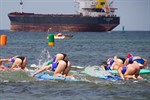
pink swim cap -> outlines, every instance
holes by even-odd
[[[134,56],[132,54],[128,54],[126,58],[129,58]]]

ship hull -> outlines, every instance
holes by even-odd
[[[10,30],[12,31],[16,31],[39,32],[45,32],[49,30],[51,32],[104,32],[113,30],[116,26],[118,26],[120,22],[120,18],[118,17],[103,17],[105,16],[99,17],[85,17],[77,15],[50,15],[27,13],[10,13],[8,16],[11,22],[11,26]]]

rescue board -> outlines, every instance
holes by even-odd
[[[41,73],[40,73],[36,75],[35,74],[35,78],[45,80],[58,80],[71,81],[77,81],[77,79],[71,78],[67,78],[55,76],[53,76],[49,74],[43,72]],[[29,72],[31,76],[34,72]]]
[[[98,76],[98,78],[105,80],[122,80],[122,78],[118,76]]]
[[[0,66],[0,70],[5,71],[9,71],[9,68],[4,66]]]
[[[83,73],[90,76],[100,78],[98,79],[106,80],[110,80],[114,81],[118,80],[122,80],[122,78],[118,76],[112,75],[110,72],[101,70],[102,71],[99,70],[95,67],[87,67],[87,69],[86,67],[84,71],[81,72]]]
[[[141,69],[140,72],[140,74],[150,74],[150,69]],[[109,70],[110,73],[117,74],[119,72],[116,70]]]

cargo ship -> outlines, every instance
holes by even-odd
[[[21,10],[22,11],[18,12],[12,12],[8,14],[8,16],[10,20],[10,29],[11,31],[15,31],[40,32],[46,32],[48,29],[50,33],[51,32],[104,32],[111,31],[117,26],[120,24],[120,17],[115,14],[115,12],[117,8],[113,8],[113,1],[111,0],[75,0],[75,2],[77,6],[77,14],[42,14],[26,13]],[[20,4],[20,8],[22,9],[23,2],[21,0]]]

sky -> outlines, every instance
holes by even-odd
[[[114,7],[117,8],[118,8],[115,14],[118,16],[120,16],[120,25],[119,25],[113,30],[122,30],[122,26],[124,26],[126,31],[150,31],[150,0],[113,0],[114,2]],[[39,13],[46,14],[58,14],[56,13],[63,14],[75,14],[77,10],[76,5],[76,3],[74,3],[74,0],[22,0],[23,2],[23,12]],[[10,21],[8,17],[8,13],[13,12],[19,12],[20,10],[20,6],[19,4],[20,0],[0,0],[0,30],[5,29],[10,29]]]

